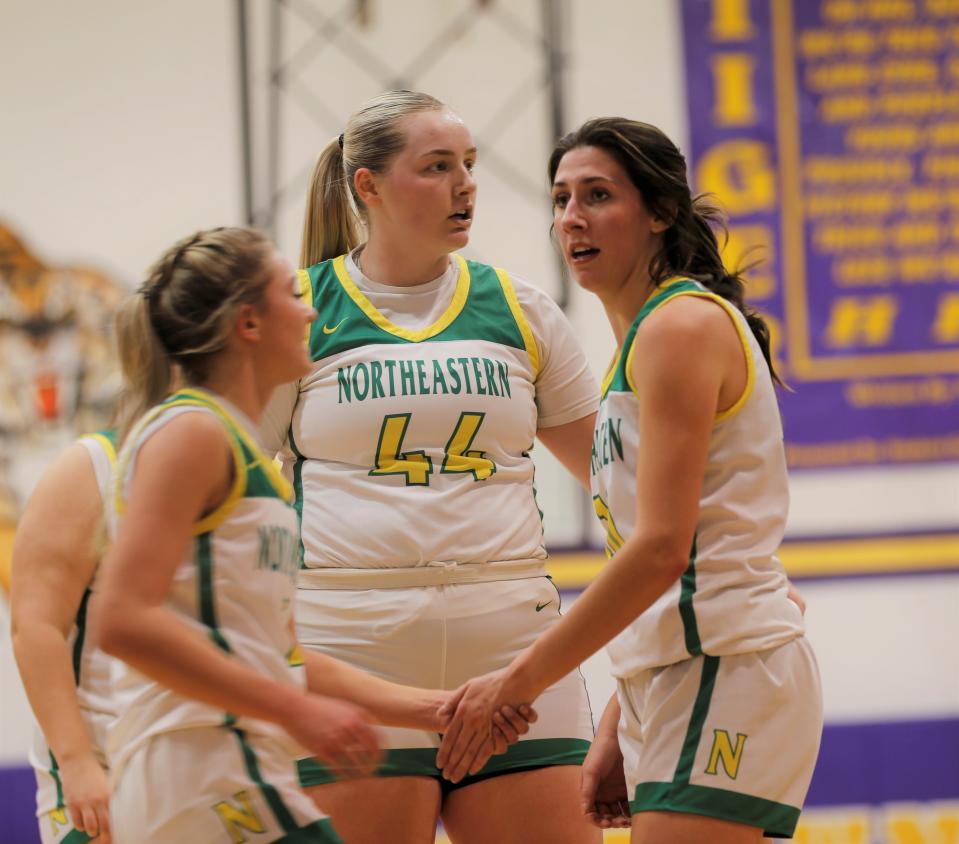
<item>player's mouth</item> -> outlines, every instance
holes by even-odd
[[[567,254],[571,265],[579,266],[588,263],[599,255],[600,251],[598,248],[585,244],[576,244],[569,247]]]
[[[452,220],[464,226],[470,226],[472,221],[472,206],[468,206],[457,211],[450,215],[448,219]]]

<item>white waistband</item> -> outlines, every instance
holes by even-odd
[[[391,569],[343,568],[304,568],[298,574],[298,589],[353,589],[376,588],[402,588],[513,580],[547,576],[546,564],[544,559],[523,559],[482,563],[432,562],[421,566]]]

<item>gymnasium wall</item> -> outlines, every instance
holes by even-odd
[[[4,0],[0,28],[0,114],[0,221],[11,227],[52,266],[93,265],[123,288],[136,286],[150,262],[172,241],[199,227],[243,222],[241,125],[234,4],[227,1],[146,3]],[[828,730],[800,840],[826,844],[947,844],[959,836],[959,463],[937,462],[838,469],[804,469],[793,473],[790,526],[782,557],[808,602],[807,622],[823,675]],[[264,185],[264,149],[277,118],[283,127],[279,168],[283,194],[277,204],[278,244],[295,261],[306,172],[317,149],[341,130],[341,122],[358,103],[386,86],[390,71],[416,70],[410,84],[433,93],[458,109],[480,140],[478,212],[468,255],[506,267],[560,295],[556,261],[548,239],[549,211],[543,166],[550,144],[548,111],[536,38],[541,4],[532,0],[488,3],[484,12],[471,0],[370,1],[368,30],[348,26],[336,44],[310,38],[328,20],[342,20],[350,2],[291,0],[283,5],[291,90],[278,117],[268,112],[265,84],[267,2],[254,0],[251,19],[257,189]],[[690,133],[679,0],[567,0],[565,20],[564,74],[567,129],[592,116],[623,113],[659,125],[686,149]],[[537,480],[551,546],[576,552],[556,560],[555,576],[569,602],[599,568],[599,538],[587,500],[538,447]],[[10,652],[7,607],[0,601],[0,795],[21,787],[30,720]],[[598,375],[606,364],[614,343],[598,303],[573,289],[567,311]],[[584,667],[597,710],[611,689],[603,654]],[[11,824],[14,805],[0,797],[0,818]],[[311,101],[324,117],[318,122],[305,115]],[[473,7],[480,22],[465,23]]]

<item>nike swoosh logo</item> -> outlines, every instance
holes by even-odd
[[[539,612],[547,606],[553,602],[551,600],[541,604],[537,603],[535,610],[537,612]]]
[[[332,328],[324,324],[322,328],[324,334],[332,334],[345,322],[347,318],[344,318]]]

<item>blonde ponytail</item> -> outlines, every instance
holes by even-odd
[[[313,171],[307,199],[300,259],[300,266],[304,268],[350,251],[360,243],[360,222],[351,204],[342,150],[339,139],[333,139],[322,151]]]
[[[128,296],[120,305],[115,316],[115,332],[124,385],[113,416],[112,427],[116,430],[118,442],[122,442],[137,419],[151,407],[163,400],[171,390],[171,366],[168,356],[151,324],[146,297],[138,292]]]
[[[348,120],[343,134],[329,143],[322,151],[313,172],[307,199],[300,259],[301,267],[306,268],[350,251],[360,244],[367,212],[355,190],[354,177],[358,169],[367,169],[376,174],[386,173],[394,157],[405,147],[406,137],[399,122],[404,118],[417,112],[447,109],[443,103],[428,94],[400,90],[384,92],[368,101]]]

